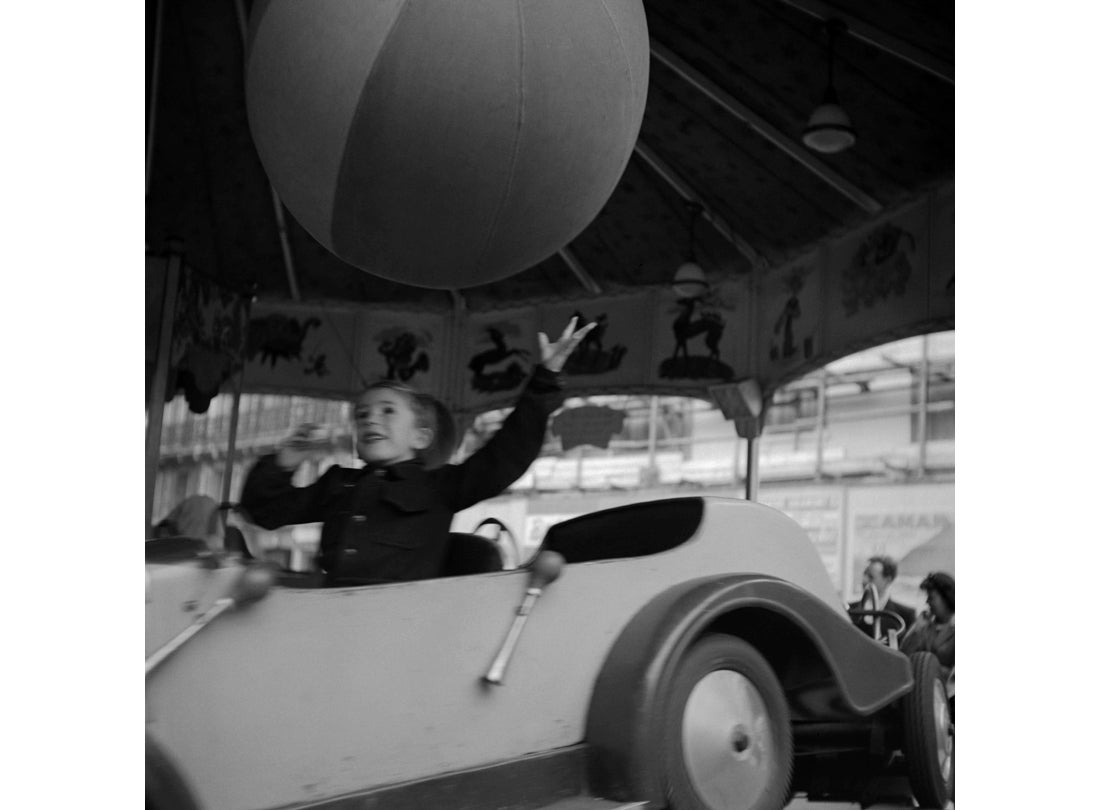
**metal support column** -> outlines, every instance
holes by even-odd
[[[745,499],[752,501],[757,500],[759,487],[759,436],[746,438],[747,456],[745,490]]]
[[[657,434],[658,398],[652,394],[649,398],[649,415],[647,457],[647,465],[641,476],[641,483],[648,487],[655,486],[659,483],[660,479],[656,458]]]
[[[826,419],[827,383],[828,373],[822,370],[817,390],[816,447],[815,470],[815,480],[821,480],[824,475],[824,450]]]
[[[225,503],[231,501],[231,489],[236,450],[236,440],[238,429],[240,406],[243,384],[244,369],[242,363],[242,368],[237,372],[229,428],[224,471],[222,485],[221,501]]]
[[[917,432],[918,450],[917,477],[924,478],[927,460],[927,434],[929,390],[929,366],[928,335],[922,335],[922,354],[920,370],[918,397],[918,417]]]
[[[731,485],[736,487],[739,482],[740,476],[741,441],[735,440],[733,444],[733,450],[731,463],[732,467],[731,474]]]
[[[747,455],[745,489],[746,500],[755,500],[758,494],[759,484],[759,438],[762,432],[766,405],[759,385],[753,378],[738,382],[709,387],[708,391],[726,419],[733,422],[738,436],[746,440]]]
[[[155,12],[154,43],[153,57],[149,93],[147,100],[146,152],[145,193],[148,197],[151,178],[155,135],[156,114],[163,32],[163,0],[157,0]]]

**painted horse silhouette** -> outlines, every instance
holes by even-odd
[[[487,327],[486,332],[492,347],[476,354],[469,360],[468,367],[473,373],[472,385],[475,390],[485,393],[512,389],[519,385],[526,375],[525,365],[513,360],[505,367],[494,371],[493,367],[512,358],[528,358],[530,354],[528,350],[509,347],[506,342],[503,327]]]

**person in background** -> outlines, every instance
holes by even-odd
[[[193,495],[185,498],[164,518],[156,524],[153,530],[153,538],[185,537],[204,541],[210,550],[222,550],[224,546],[224,529],[219,511],[219,505],[213,498],[203,495]]]
[[[940,662],[941,672],[945,678],[953,671],[955,663],[954,631],[955,627],[955,583],[952,576],[944,572],[936,572],[928,575],[921,583],[920,588],[925,592],[927,599],[927,609],[921,613],[913,627],[903,637],[900,650],[908,655],[922,650],[934,653]]]
[[[300,488],[291,483],[294,472],[311,454],[309,435],[316,428],[304,425],[277,453],[262,457],[247,475],[239,505],[254,523],[268,529],[299,523],[323,522],[318,560],[326,586],[351,586],[431,578],[442,574],[453,514],[497,494],[521,476],[540,453],[550,414],[565,401],[559,371],[594,323],[577,331],[574,317],[555,344],[539,333],[540,360],[515,406],[496,434],[461,465],[444,464],[454,447],[454,429],[449,415],[439,402],[400,383],[386,380],[369,386],[358,399],[354,409],[356,451],[366,466],[361,468],[331,467],[313,484]]]
[[[153,527],[152,538],[160,540],[168,538],[185,538],[202,541],[208,551],[223,552],[249,560],[263,557],[251,548],[249,541],[233,516],[237,506],[231,503],[217,503],[213,498],[203,495],[192,495],[185,498],[164,518]]]
[[[877,555],[869,558],[863,573],[862,583],[865,590],[868,586],[874,586],[879,598],[879,609],[896,613],[905,623],[905,628],[900,628],[891,620],[884,618],[881,623],[884,632],[890,629],[898,630],[900,635],[914,625],[917,613],[914,609],[897,602],[890,598],[889,593],[898,571],[897,563],[889,556]],[[874,620],[872,616],[857,617],[857,625],[868,635],[873,634]],[[873,606],[862,599],[849,605],[849,610],[870,610]]]

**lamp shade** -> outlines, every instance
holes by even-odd
[[[250,23],[245,80],[247,116],[258,153],[272,184],[291,213],[315,239],[349,264],[390,280],[431,288],[461,288],[490,282],[523,271],[564,247],[596,217],[621,177],[638,135],[648,90],[649,42],[642,0],[463,0],[459,2],[410,2],[406,0],[257,0]]]
[[[853,145],[856,139],[856,135],[846,111],[834,100],[828,99],[814,110],[803,132],[802,139],[805,145],[819,152],[828,154],[837,153]]]
[[[680,298],[699,298],[709,290],[709,284],[702,268],[696,263],[689,261],[680,265],[674,276],[673,283],[673,290]]]

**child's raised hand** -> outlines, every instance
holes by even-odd
[[[326,448],[331,438],[330,432],[325,428],[314,423],[305,423],[298,426],[290,436],[281,444],[277,454],[276,460],[280,467],[287,470],[295,470],[306,460],[320,455]]]
[[[542,365],[554,372],[559,372],[572,352],[595,326],[596,322],[591,322],[579,330],[575,331],[577,319],[575,315],[569,322],[558,341],[551,344],[546,334],[541,332],[538,335]]]

